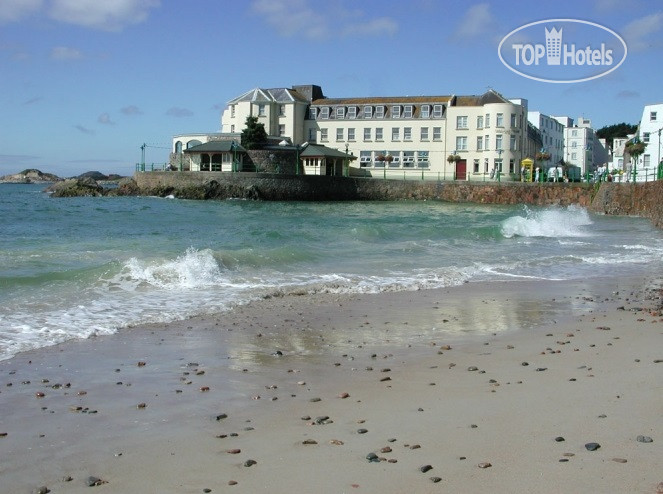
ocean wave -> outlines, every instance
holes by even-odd
[[[565,208],[556,207],[533,211],[525,206],[525,216],[513,216],[503,221],[501,227],[502,235],[506,238],[511,238],[516,236],[525,237],[548,237],[552,238],[583,237],[589,234],[582,228],[593,223],[586,209],[576,206],[569,206]]]

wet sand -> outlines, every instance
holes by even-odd
[[[651,280],[610,280],[586,282],[526,282],[471,284],[447,289],[354,296],[331,294],[292,296],[263,300],[223,313],[171,324],[130,328],[116,335],[72,342],[27,353],[0,363],[0,492],[90,492],[89,482],[99,480],[93,492],[215,493],[220,492],[321,493],[378,492],[455,493],[662,492],[663,424],[663,318],[661,289]]]

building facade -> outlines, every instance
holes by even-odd
[[[173,138],[173,154],[212,140],[234,140],[239,143],[247,117],[256,117],[270,137],[298,149],[306,143],[344,153],[354,159],[347,159],[349,174],[386,178],[401,178],[415,177],[444,180],[518,180],[520,176],[520,161],[527,157],[527,99],[508,100],[492,89],[481,95],[467,96],[448,95],[428,96],[327,98],[319,85],[302,85],[289,88],[253,89],[229,101],[221,116],[221,133],[206,139],[200,135],[178,135]],[[319,168],[302,165],[303,172],[308,173]],[[221,156],[221,170],[226,170]],[[327,152],[331,160],[333,152]]]
[[[627,172],[632,172],[633,166],[637,166],[637,181],[647,181],[652,180],[657,176],[659,164],[663,158],[661,135],[663,128],[663,103],[648,105],[644,107],[638,130],[637,136],[646,146],[644,153],[638,157],[636,164],[631,157],[627,157]]]
[[[560,161],[564,160],[565,134],[564,130],[565,126],[558,120],[553,117],[544,114],[538,111],[528,111],[528,120],[541,134],[542,145],[541,152],[550,154],[549,165],[554,166],[558,165]]]

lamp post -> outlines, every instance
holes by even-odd
[[[501,182],[501,172],[502,164],[501,157],[503,150],[504,149],[497,149],[498,157],[498,163],[496,172],[497,174],[497,179],[498,183]]]
[[[341,176],[343,176],[347,169],[347,173],[349,174],[349,168],[348,155],[349,145],[346,141],[345,146],[345,153],[346,155],[344,159],[344,168],[342,171]]]
[[[231,148],[233,155],[231,170],[233,172],[237,171],[237,166],[236,159],[237,161],[236,150],[237,146],[236,141],[233,140],[231,144]]]

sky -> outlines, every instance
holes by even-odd
[[[0,176],[32,167],[67,178],[88,171],[131,175],[142,158],[141,146],[145,144],[145,163],[166,163],[174,134],[219,132],[221,114],[228,101],[253,88],[289,87],[301,84],[320,84],[326,97],[349,97],[482,94],[490,87],[508,98],[526,98],[530,109],[550,115],[590,118],[594,129],[621,122],[638,124],[645,104],[663,103],[663,1],[647,0],[557,0],[553,2],[447,0],[245,0],[0,0]],[[505,36],[524,24],[551,18],[573,18],[603,25],[623,37],[629,51],[619,68],[602,77],[585,82],[558,84],[528,79],[508,69],[498,58],[498,45]]]

